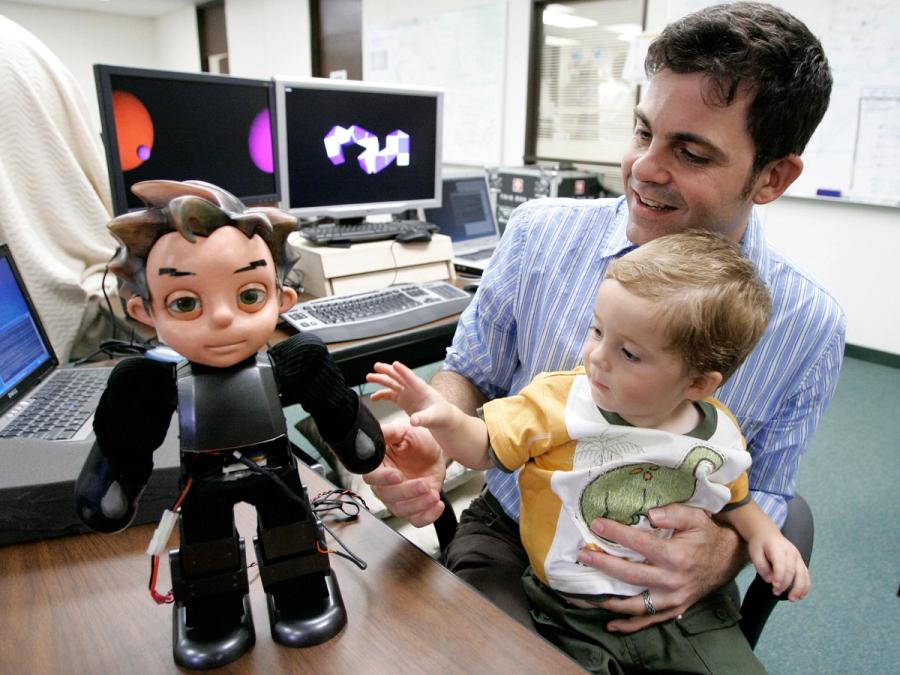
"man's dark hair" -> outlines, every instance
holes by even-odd
[[[668,25],[649,48],[645,66],[648,77],[666,69],[679,74],[705,73],[711,83],[709,104],[730,106],[740,92],[747,91],[752,98],[748,111],[748,132],[755,146],[753,173],[757,173],[770,161],[793,154],[801,154],[828,107],[832,84],[830,69],[820,42],[801,21],[785,11],[765,3],[739,2],[705,8]]]

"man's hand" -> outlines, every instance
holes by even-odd
[[[649,511],[653,526],[675,530],[671,539],[661,539],[650,533],[606,519],[596,519],[590,526],[596,534],[642,554],[647,563],[638,563],[590,549],[581,549],[579,561],[633,585],[647,587],[655,612],[649,615],[642,596],[610,600],[602,604],[604,608],[618,613],[629,614],[632,618],[612,620],[607,626],[607,631],[629,633],[678,617],[696,602],[734,577],[746,559],[740,539],[732,529],[718,526],[703,510],[675,504]]]
[[[380,467],[362,477],[372,488],[374,493],[389,509],[396,516],[407,518],[415,527],[423,527],[436,521],[445,508],[439,494],[446,474],[446,464],[440,448],[426,429],[411,427],[407,420],[381,425],[386,445],[385,459]]]

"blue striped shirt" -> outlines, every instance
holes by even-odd
[[[516,393],[540,372],[571,369],[580,363],[582,344],[590,324],[595,295],[609,262],[635,247],[626,237],[628,211],[624,198],[599,200],[542,199],[526,203],[516,209],[475,297],[463,315],[443,366],[471,380],[489,399]],[[735,414],[745,435],[753,461],[749,476],[752,496],[779,526],[783,523],[787,501],[794,493],[799,463],[834,392],[842,359],[846,321],[842,308],[828,292],[767,244],[755,210],[751,216],[741,243],[745,257],[753,261],[773,297],[772,321],[756,348],[716,395]],[[518,520],[519,498],[516,476],[493,469],[487,473],[487,485],[510,516]]]

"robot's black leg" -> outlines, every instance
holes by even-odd
[[[183,543],[180,549],[170,553],[170,564],[175,602],[174,610],[173,647],[175,661],[180,666],[193,669],[206,669],[222,666],[237,659],[255,644],[255,635],[250,608],[244,543],[233,529],[233,537],[200,543]],[[182,542],[186,541],[182,527]]]
[[[300,647],[322,643],[337,634],[347,622],[346,610],[327,553],[319,553],[317,541],[324,552],[324,543],[314,520],[307,519],[266,529],[262,515],[259,520],[259,535],[254,539],[261,580],[266,591],[272,637],[275,641],[285,645]],[[305,490],[300,486],[300,494],[307,500]]]

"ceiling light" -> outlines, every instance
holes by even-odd
[[[592,27],[597,25],[597,21],[573,14],[550,9],[557,6],[552,5],[543,11],[542,20],[544,25],[552,26],[560,28],[570,29],[585,28]]]
[[[632,36],[640,34],[643,30],[639,24],[631,23],[625,23],[623,24],[611,24],[604,26],[605,30],[621,35],[628,35]]]

